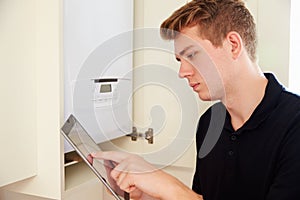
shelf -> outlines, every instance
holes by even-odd
[[[65,189],[66,191],[75,187],[80,186],[80,185],[93,179],[97,179],[97,177],[95,175],[87,165],[83,162],[77,162],[77,163],[70,165],[66,166],[65,169]]]

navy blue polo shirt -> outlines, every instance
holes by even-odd
[[[197,151],[197,162],[196,169],[193,181],[193,190],[197,193],[203,195],[205,200],[300,200],[300,97],[285,90],[272,74],[265,74],[268,81],[264,97],[249,119],[242,127],[235,131],[232,126],[230,116],[223,104],[219,103],[215,104],[206,111],[200,118],[196,137]],[[209,125],[213,118],[212,110],[215,106],[219,108],[221,114],[224,109],[224,119],[220,121],[221,127],[219,135],[213,147],[204,157],[200,156],[202,147],[206,138],[212,129]]]

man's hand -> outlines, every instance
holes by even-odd
[[[174,177],[166,173],[147,162],[141,157],[136,155],[122,152],[114,152],[111,151],[107,152],[97,152],[91,154],[93,158],[105,160],[110,160],[117,164],[114,169],[110,171],[111,176],[116,182],[119,187],[123,190],[130,193],[131,198],[134,199],[146,200],[155,199],[169,200],[170,199],[174,200],[178,199],[183,200],[202,199],[202,197],[194,192]]]

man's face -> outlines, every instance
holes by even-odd
[[[224,78],[224,68],[226,65],[226,51],[221,47],[217,48],[212,45],[210,41],[201,39],[197,31],[197,27],[195,25],[194,27],[184,28],[181,32],[176,38],[174,42],[175,48],[176,59],[181,63],[179,72],[179,76],[188,80],[189,84],[202,100],[206,101],[215,100],[221,100],[225,97]]]

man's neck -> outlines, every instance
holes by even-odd
[[[248,119],[249,119],[256,108],[262,100],[264,96],[266,87],[268,80],[264,77],[262,73],[257,73],[256,75],[252,76],[239,77],[236,85],[238,86],[227,94],[226,102],[223,102],[231,117],[231,122],[234,130],[236,130],[243,126]]]

